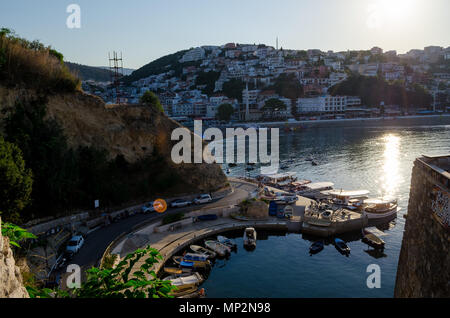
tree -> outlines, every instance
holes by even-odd
[[[164,110],[160,102],[158,96],[157,98],[156,94],[150,91],[148,91],[143,94],[140,99],[140,103],[141,103],[154,109],[164,112]]]
[[[242,102],[242,93],[245,87],[245,85],[243,81],[238,79],[231,79],[231,80],[224,83],[223,86],[223,92],[228,98],[237,99],[241,102]]]
[[[40,290],[26,285],[30,298],[132,298],[174,298],[170,295],[176,288],[170,281],[158,279],[156,274],[152,268],[158,261],[164,259],[157,250],[149,246],[144,249],[139,249],[128,255],[115,267],[110,269],[93,267],[87,271],[87,281],[82,284],[79,288],[72,289],[71,292],[47,289]],[[148,256],[142,264],[137,272],[131,273],[132,269],[137,262],[145,256]]]
[[[15,145],[4,140],[2,136],[0,136],[0,211],[3,211],[3,214],[6,220],[11,221],[20,221],[19,212],[27,206],[30,202],[33,181],[31,170],[25,167],[25,162],[23,159],[21,150]]]
[[[231,104],[227,103],[223,104],[221,104],[218,108],[216,114],[216,118],[220,120],[227,121],[229,121],[231,117],[234,112],[235,111],[233,106]]]
[[[293,99],[297,99],[303,96],[303,88],[294,74],[281,74],[275,81],[273,87],[278,95],[288,98]]]
[[[271,98],[265,102],[265,104],[262,109],[263,111],[268,112],[270,113],[270,117],[273,118],[276,111],[284,110],[287,108],[286,107],[285,103],[280,100],[276,98]]]

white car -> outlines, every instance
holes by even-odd
[[[152,201],[141,207],[141,211],[144,213],[148,213],[153,212],[155,211],[154,204],[154,202]]]
[[[192,202],[185,200],[181,199],[177,199],[179,200],[176,200],[170,203],[170,206],[173,208],[184,207],[188,206],[192,204]]]
[[[80,250],[84,243],[84,238],[81,236],[73,236],[68,243],[66,249],[67,252],[71,252],[76,253]]]
[[[194,200],[193,202],[198,205],[198,204],[202,204],[207,203],[212,201],[212,199],[210,195],[208,194],[204,194],[195,199]]]

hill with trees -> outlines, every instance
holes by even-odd
[[[368,77],[356,75],[352,75],[344,81],[334,86],[329,90],[330,94],[334,96],[338,95],[359,96],[361,99],[363,104],[370,107],[379,106],[382,101],[387,105],[399,105],[402,109],[406,110],[410,108],[421,108],[430,106],[433,98],[423,87],[417,84],[410,88],[408,88],[402,83],[396,82],[390,83],[377,77]]]
[[[82,80],[92,80],[100,82],[106,82],[111,81],[111,77],[112,73],[110,70],[103,68],[99,67],[95,67],[68,62],[65,62],[65,64],[69,69],[73,73],[78,76]]]

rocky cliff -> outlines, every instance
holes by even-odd
[[[22,277],[19,268],[16,266],[12,251],[9,246],[9,240],[7,237],[3,237],[1,233],[1,218],[0,221],[0,298],[29,298],[28,294],[22,283]]]
[[[158,111],[142,106],[107,106],[100,98],[80,92],[62,94],[55,94],[47,96],[47,116],[54,118],[61,124],[68,139],[69,145],[73,147],[82,146],[92,146],[107,150],[110,158],[114,158],[118,155],[123,155],[127,161],[132,162],[153,154],[155,149],[166,159],[167,169],[176,169],[177,173],[191,186],[186,188],[187,193],[218,190],[226,184],[226,178],[219,166],[214,164],[184,164],[176,165],[169,159],[172,147],[171,134],[173,129],[181,126],[177,123]],[[36,98],[36,92],[29,89],[7,88],[0,86],[0,119],[8,114],[17,101],[24,101]]]
[[[414,164],[412,175],[407,217],[398,267],[395,291],[395,297],[409,298],[426,297],[450,297],[450,212],[449,208],[450,196],[450,156],[445,157],[425,157],[417,159]]]

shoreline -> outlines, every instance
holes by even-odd
[[[263,127],[274,128],[291,128],[298,127],[302,129],[305,128],[317,128],[340,127],[389,127],[396,126],[400,127],[413,126],[423,126],[446,125],[450,125],[450,114],[444,114],[440,115],[426,115],[404,116],[388,117],[366,118],[336,119],[318,120],[296,121],[263,122],[241,123],[236,123],[229,126],[236,128],[240,127],[247,128],[252,127],[259,128]]]

